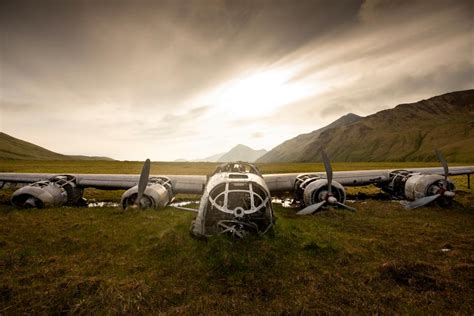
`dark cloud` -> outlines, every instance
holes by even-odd
[[[0,2],[0,128],[54,149],[64,146],[70,152],[80,153],[81,135],[87,139],[88,152],[122,158],[136,157],[146,151],[166,145],[169,151],[156,150],[158,159],[185,157],[188,150],[205,150],[199,155],[190,153],[189,157],[210,155],[242,142],[241,137],[247,137],[252,146],[269,148],[299,132],[313,130],[348,112],[366,115],[385,108],[446,92],[473,87],[473,1],[411,0],[392,1],[386,0],[297,0],[140,0],[136,1],[114,0],[42,0],[5,0]],[[295,90],[304,92],[301,96],[289,97],[288,102],[274,106],[267,104],[254,115],[239,117],[239,109],[230,109],[219,103],[219,88],[257,72],[290,69],[290,76],[267,93],[285,97]],[[269,100],[262,93],[254,106],[251,97],[241,98],[248,103],[242,112],[250,112]],[[91,140],[100,134],[108,144],[107,148]],[[256,93],[266,91],[265,82],[256,82]],[[53,122],[63,133],[46,127],[44,122]]]
[[[372,24],[376,23],[381,24],[392,23],[404,18],[414,18],[425,15],[430,12],[435,12],[455,7],[462,8],[466,16],[472,15],[473,6],[473,2],[469,0],[386,0],[364,0],[357,15],[362,22]]]
[[[109,1],[47,1],[2,1],[0,13],[0,28],[2,59],[2,87],[13,87],[23,98],[27,94],[46,101],[52,106],[66,102],[77,103],[83,106],[92,106],[97,99],[107,99],[117,102],[126,101],[137,107],[168,107],[176,104],[250,65],[268,64],[321,35],[326,31],[347,23],[356,17],[359,1],[334,2],[330,1]]]

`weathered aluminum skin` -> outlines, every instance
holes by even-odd
[[[337,171],[333,173],[333,179],[344,186],[361,186],[378,183],[382,183],[390,181],[390,173],[398,169],[386,169],[384,170],[372,170],[350,171]],[[296,177],[303,173],[290,173],[286,174],[270,174],[262,175],[269,188],[270,192],[275,193],[288,192],[292,190]],[[464,166],[460,167],[449,167],[449,175],[457,175],[474,174],[474,166]],[[404,170],[416,172],[423,174],[430,174],[443,175],[444,173],[443,168],[439,167],[433,168],[408,168]],[[313,173],[305,173],[305,174],[317,176],[321,178],[326,178],[325,172],[315,172]]]
[[[405,197],[409,200],[415,200],[431,195],[436,194],[436,192],[429,192],[432,187],[437,184],[444,181],[444,177],[439,175],[429,175],[415,174],[408,179],[405,184]],[[454,186],[451,181],[447,180],[453,188]],[[436,188],[440,188],[437,185]]]
[[[246,178],[232,178],[233,175],[241,176],[241,173],[231,173],[223,172],[212,175],[205,186],[201,199],[200,206],[197,216],[192,226],[192,234],[199,236],[205,236],[209,235],[206,229],[206,212],[209,201],[210,194],[214,188],[221,184],[234,183],[254,183],[260,186],[264,190],[266,195],[262,204],[263,205],[269,208],[268,210],[270,218],[269,220],[273,222],[273,210],[270,201],[270,192],[263,178],[258,175],[250,173],[245,173]],[[259,205],[247,211],[244,211],[245,214],[251,214],[260,210],[261,206]],[[232,216],[234,210],[230,210],[225,207],[222,211]],[[227,206],[227,200],[223,204]]]
[[[14,192],[11,198],[12,204],[19,207],[22,206],[21,203],[23,201],[28,197],[33,197],[41,201],[43,207],[56,207],[61,206],[67,203],[68,199],[67,192],[63,189],[53,184],[49,184],[41,187],[35,186],[26,186],[19,189]]]
[[[327,179],[319,179],[312,182],[304,189],[303,197],[304,205],[308,206],[315,203],[321,202],[324,198],[323,193],[327,192],[326,188],[328,183]],[[335,181],[332,181],[332,193],[336,196],[338,201],[345,204],[346,196],[344,187],[339,183]],[[321,192],[321,196],[317,193]]]
[[[161,184],[149,184],[146,188],[144,192],[144,196],[148,197],[152,201],[152,205],[149,207],[155,208],[159,208],[167,206],[171,200],[170,192]],[[121,204],[124,209],[128,206],[132,204],[127,200],[138,192],[138,185],[131,188],[122,194],[121,200]]]
[[[128,189],[138,184],[139,175],[129,174],[69,174],[76,178],[76,183],[79,187],[86,188],[94,188],[108,190]],[[198,194],[202,193],[207,177],[203,175],[150,175],[150,178],[157,177],[167,177],[171,179],[173,188],[173,192],[178,193]],[[3,185],[3,183],[32,183],[51,178],[59,174],[31,173],[0,173],[0,189]]]
[[[76,178],[76,184],[80,187],[85,188],[89,187],[101,189],[129,189],[138,183],[139,175],[121,174],[70,174]],[[338,171],[333,174],[334,180],[345,186],[361,186],[370,184],[386,182],[390,180],[390,173],[397,169],[387,169],[385,170]],[[207,177],[203,175],[164,175],[172,180],[173,193],[202,194],[203,192]],[[271,193],[286,192],[292,191],[295,179],[300,173],[288,173],[286,174],[269,174],[263,175],[266,185]],[[58,174],[30,173],[0,173],[0,188],[6,183],[31,183],[50,178]],[[474,166],[449,167],[449,175],[453,175],[474,174]],[[443,175],[443,169],[439,167],[437,168],[409,168],[405,170],[427,174],[434,174]],[[313,174],[322,178],[326,177],[325,172],[315,172],[307,174]],[[152,175],[149,177],[160,177],[160,175]]]

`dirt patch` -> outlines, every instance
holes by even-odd
[[[382,279],[388,279],[393,281],[399,285],[402,286],[408,287],[417,291],[443,291],[446,285],[439,278],[439,269],[428,264],[420,263],[399,264],[395,263],[384,263],[380,268],[380,275]]]

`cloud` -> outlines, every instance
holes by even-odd
[[[251,134],[251,137],[254,138],[261,138],[265,136],[266,135],[262,132],[255,132]]]
[[[336,115],[340,115],[341,116],[347,114],[349,111],[347,106],[338,104],[332,104],[325,107],[319,112],[322,118],[329,116],[332,117]]]
[[[158,140],[167,139],[171,137],[176,140],[178,138],[185,138],[190,136],[199,132],[200,125],[194,123],[198,122],[209,110],[210,106],[198,106],[200,107],[193,108],[181,114],[168,114],[155,122],[149,122],[146,126],[142,126],[134,131],[138,138],[139,137],[154,138]]]
[[[448,10],[457,7],[467,11],[472,10],[472,2],[468,0],[456,0],[452,1],[440,0],[370,0],[364,0],[358,13],[358,17],[361,22],[369,24],[384,24],[393,23],[402,19],[421,17],[430,12],[436,12],[442,10]]]
[[[170,159],[209,156],[240,143],[257,148],[270,148],[299,133],[312,131],[349,112],[365,115],[402,103],[410,102],[451,91],[472,88],[474,75],[472,56],[472,5],[470,1],[390,1],[386,0],[310,1],[114,1],[16,1],[0,2],[0,68],[0,105],[2,130],[61,152],[107,155],[120,159]],[[288,71],[292,74],[266,91],[255,87],[255,94],[238,91],[231,99],[234,108],[222,107],[209,96],[220,88],[241,78]],[[283,91],[282,87],[304,87],[300,96],[285,99],[278,97]],[[247,108],[238,108],[242,100],[275,100],[279,105],[244,102]],[[236,117],[235,113],[251,113],[245,117]]]

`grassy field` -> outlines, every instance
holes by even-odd
[[[189,226],[195,215],[173,209],[126,212],[116,208],[63,208],[40,210],[17,210],[8,205],[9,190],[0,191],[0,314],[38,313],[173,314],[334,314],[458,314],[471,315],[474,311],[474,196],[466,190],[466,177],[454,177],[459,192],[456,198],[465,208],[457,206],[449,210],[436,207],[406,210],[399,203],[369,199],[350,204],[359,210],[354,214],[339,210],[332,210],[308,217],[297,217],[294,210],[275,205],[277,221],[274,235],[235,241],[219,236],[204,242],[189,237]],[[0,171],[25,172],[138,173],[141,167],[140,162],[29,162],[1,161]],[[206,174],[214,168],[214,164],[153,163],[151,173],[184,174]],[[426,163],[373,163],[335,164],[334,170],[374,169],[426,166]],[[321,164],[271,164],[261,166],[262,172],[288,172],[322,170]],[[102,192],[88,189],[85,197],[115,201],[120,198],[121,191]],[[349,193],[378,193],[374,188],[350,188]]]

